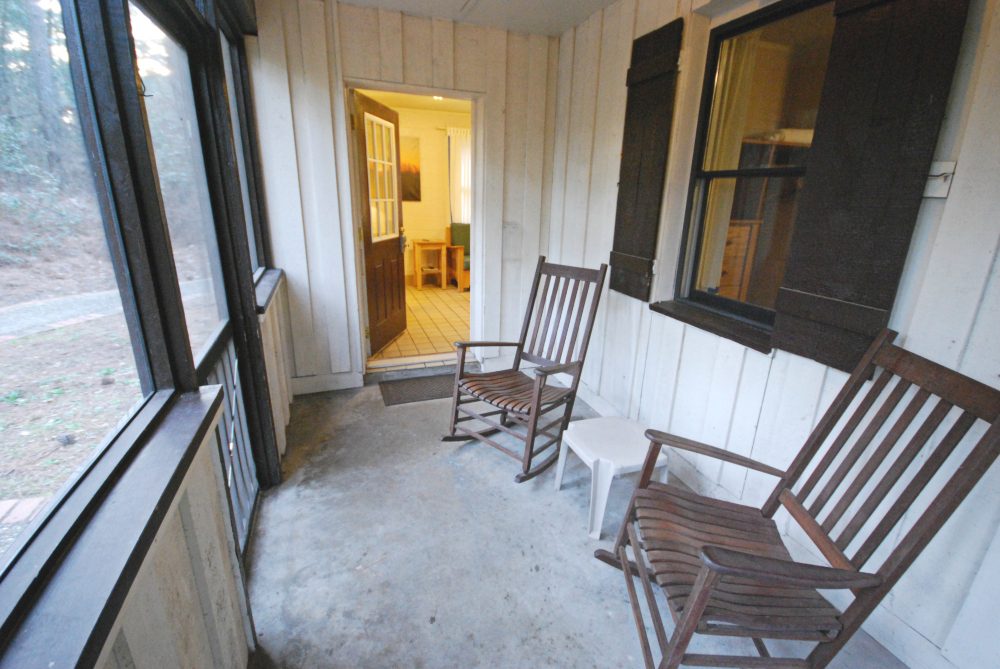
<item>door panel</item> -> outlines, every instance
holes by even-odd
[[[398,157],[399,136],[397,112],[355,91],[353,99],[353,125],[358,151],[358,180],[363,201],[367,206],[360,206],[364,253],[371,353],[377,353],[406,329],[405,286],[402,209],[399,191],[400,168]]]

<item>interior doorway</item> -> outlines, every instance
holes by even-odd
[[[472,201],[472,108],[470,100],[363,89],[351,91],[355,156],[354,176],[359,202],[359,241],[363,243],[367,321],[366,338],[367,370],[374,371],[447,365],[454,361],[454,341],[470,338],[470,296]]]

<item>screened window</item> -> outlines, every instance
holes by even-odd
[[[100,450],[99,446],[153,389],[139,382],[148,366],[141,340],[130,338],[93,172],[85,147],[71,76],[60,7],[58,2],[11,0],[3,4],[0,29],[0,281],[0,554],[7,548],[61,487]]]
[[[191,349],[199,360],[215,339],[215,335],[227,319],[227,308],[218,247],[197,118],[188,57],[183,47],[135,4],[129,4],[137,65],[144,92],[143,99],[155,156],[157,174],[179,282]]]
[[[715,40],[709,63],[710,96],[707,115],[701,125],[698,157],[695,165],[690,229],[695,242],[688,296],[767,323],[772,322],[777,294],[782,282],[819,105],[834,28],[833,2],[829,2]]]
[[[257,232],[257,223],[251,202],[251,192],[248,179],[248,163],[244,142],[244,131],[240,116],[240,88],[238,84],[238,72],[235,68],[238,62],[238,51],[220,30],[220,37],[225,73],[228,103],[237,163],[237,169],[242,199],[242,203],[252,268],[255,273],[263,266]]]

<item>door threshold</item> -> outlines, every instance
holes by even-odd
[[[416,369],[452,365],[457,361],[457,354],[453,351],[446,353],[421,355],[371,360],[367,361],[366,371],[384,371],[404,369]]]

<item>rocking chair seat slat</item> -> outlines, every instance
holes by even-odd
[[[525,414],[531,409],[533,401],[534,380],[522,372],[515,370],[503,370],[479,374],[469,374],[460,381],[460,390],[478,399],[508,411]],[[547,385],[542,390],[541,404],[550,404],[563,398],[570,392],[569,388]]]
[[[637,490],[635,501],[635,515],[639,540],[655,581],[664,591],[669,606],[680,616],[702,568],[701,551],[706,546],[719,546],[764,557],[791,560],[774,521],[762,516],[759,509],[704,497],[672,486],[651,484],[649,488]],[[833,638],[840,631],[839,611],[814,589],[764,585],[745,579],[723,575],[713,590],[698,628],[700,633],[752,636],[766,630],[769,636],[797,638],[814,635],[820,638]]]

